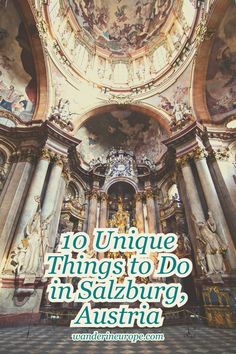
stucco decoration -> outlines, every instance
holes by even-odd
[[[191,81],[192,63],[188,67],[172,86],[155,96],[149,98],[145,100],[145,102],[155,107],[161,108],[163,110],[170,116],[174,116],[178,105],[182,106],[185,105],[189,108],[191,106],[190,101],[190,89]]]
[[[236,6],[229,8],[224,17],[215,38],[210,57],[207,75],[207,104],[214,121],[219,121],[232,114],[236,114]]]
[[[78,131],[77,136],[82,142],[79,146],[78,150],[81,156],[83,164],[86,166],[91,160],[99,157],[103,161],[109,151],[113,147],[123,147],[124,149],[133,151],[136,157],[136,159],[141,160],[144,156],[156,163],[166,150],[165,146],[160,142],[168,136],[161,125],[156,121],[140,113],[128,111],[113,111],[113,112],[100,115],[87,121]]]
[[[81,115],[92,107],[100,103],[101,99],[98,98],[100,93],[98,89],[81,80],[77,80],[73,83],[69,82],[65,76],[59,71],[55,65],[51,61],[50,65],[51,69],[51,77],[52,97],[51,106],[53,107],[57,104],[60,99],[67,100],[70,102],[71,121],[73,122]]]
[[[36,79],[34,62],[30,46],[24,26],[12,0],[9,0],[6,7],[0,10],[0,21],[1,25],[0,32],[0,110],[5,110],[15,114],[24,121],[31,121],[34,111],[37,97],[36,86]]]

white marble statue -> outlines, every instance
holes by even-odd
[[[34,215],[32,221],[29,222],[25,229],[26,235],[27,248],[24,259],[21,271],[21,273],[34,274],[36,274],[38,270],[40,253],[41,237],[41,220],[40,211],[37,211]]]
[[[43,275],[44,271],[44,263],[46,254],[48,253],[50,248],[49,237],[49,225],[52,219],[53,215],[54,214],[51,214],[45,219],[41,222],[41,240],[40,244],[39,261],[39,275]]]
[[[57,105],[52,108],[52,116],[55,115],[59,118],[68,123],[70,122],[70,117],[71,115],[69,107],[69,101],[65,99],[61,98],[60,98]]]
[[[225,273],[225,267],[224,263],[223,256],[227,249],[227,247],[216,232],[216,224],[211,212],[209,210],[209,219],[205,222],[197,222],[196,225],[199,231],[199,235],[198,239],[203,243],[204,247],[204,251],[206,259],[208,270],[207,274],[210,275],[210,274]]]
[[[41,210],[39,209],[27,225],[25,229],[25,235],[26,237],[22,240],[20,242],[14,250],[11,263],[14,267],[18,274],[23,274],[39,276],[43,276],[43,268],[44,260],[45,256],[49,249],[48,227],[53,215],[48,216],[45,220],[41,221]],[[40,202],[37,200],[38,204]]]
[[[188,237],[185,233],[182,233],[181,235],[183,239],[184,248],[187,256],[187,254],[191,254],[191,245],[190,241]]]
[[[205,256],[203,252],[199,247],[197,250],[197,261],[200,267],[203,274],[207,274],[207,265]]]

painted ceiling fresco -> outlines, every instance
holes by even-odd
[[[192,66],[192,62],[185,71],[179,77],[174,84],[164,91],[159,94],[152,97],[146,99],[146,103],[147,103],[155,107],[159,107],[165,111],[170,115],[173,116],[175,110],[177,106],[185,106],[190,107],[190,90],[191,82]]]
[[[7,7],[0,11],[0,21],[1,25],[0,30],[0,110],[5,110],[13,113],[24,121],[28,121],[31,120],[34,110],[37,96],[36,89],[36,76],[32,53],[30,47],[27,37],[25,28],[21,22],[21,20],[15,8],[12,0],[7,2]]]
[[[126,53],[130,50],[134,50],[142,47],[149,40],[160,33],[161,28],[169,15],[173,5],[173,0],[90,0],[69,0],[70,4],[81,27],[93,36],[99,46],[121,54]]]
[[[93,159],[99,158],[104,159],[112,147],[122,147],[127,150],[130,150],[134,152],[137,160],[141,159],[144,155],[153,162],[157,162],[161,156],[166,150],[165,146],[160,142],[167,137],[167,134],[158,122],[138,112],[122,111],[115,111],[113,112],[103,114],[89,120],[78,131],[77,136],[82,142],[79,147],[79,152],[85,165],[89,163]]]
[[[236,6],[229,8],[220,26],[214,42],[209,62],[210,64],[208,68],[207,79],[207,101],[210,112],[213,116],[213,120],[218,121],[232,114],[236,114]]]

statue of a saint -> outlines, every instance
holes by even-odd
[[[221,273],[225,272],[225,267],[223,258],[223,254],[227,251],[227,245],[225,245],[219,236],[216,232],[216,226],[215,221],[210,211],[208,212],[209,217],[206,222],[197,222],[196,225],[199,230],[199,235],[198,239],[201,241],[204,246],[204,250],[207,263],[208,270],[207,275]]]
[[[27,248],[23,264],[21,271],[21,273],[34,274],[36,274],[38,270],[39,262],[40,251],[41,239],[41,220],[40,211],[37,211],[33,217],[33,218],[28,224],[26,227],[25,234],[26,232],[26,237],[25,241]]]
[[[42,221],[41,217],[40,198],[35,196],[35,199],[39,206],[33,217],[30,221],[26,226],[25,231],[25,237],[16,248],[13,252],[13,255],[11,263],[14,267],[18,274],[24,274],[38,276],[43,276],[43,265],[45,256],[48,251],[49,247],[48,230],[48,226],[51,220],[53,215],[48,216],[47,218]]]
[[[50,214],[46,219],[41,222],[41,236],[40,234],[41,240],[40,244],[39,261],[39,273],[38,275],[42,276],[44,273],[44,265],[45,257],[48,252],[50,248],[49,237],[48,232],[49,234],[49,225],[52,219],[53,215],[54,214]]]

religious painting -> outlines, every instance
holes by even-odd
[[[220,121],[228,116],[236,113],[236,35],[236,6],[229,8],[224,17],[214,40],[209,62],[206,87],[207,89],[206,94],[208,107],[214,121]]]
[[[189,102],[191,80],[192,64],[190,64],[183,74],[178,78],[174,84],[164,91],[157,95],[153,97],[147,98],[146,102],[154,106],[159,107],[165,111],[170,115],[173,115],[175,111],[177,106],[182,106],[184,105],[188,107],[190,106],[190,100]]]
[[[166,21],[172,9],[174,1],[172,0],[121,0],[111,2],[110,0],[98,1],[100,0],[70,0],[69,3],[81,27],[94,38],[97,44],[102,47],[110,50],[119,54],[123,54],[142,47],[152,38],[160,33],[160,29]]]
[[[34,64],[33,57],[29,42],[27,37],[26,30],[14,6],[13,1],[9,1],[6,8],[1,10],[0,15],[0,21],[1,25],[0,32],[0,110],[5,110],[13,113],[19,117],[23,121],[30,121],[33,115],[37,98],[35,65]]]
[[[99,158],[104,159],[112,147],[121,147],[134,153],[137,160],[141,159],[144,156],[156,163],[166,150],[165,146],[161,143],[163,139],[167,138],[167,134],[161,125],[153,119],[151,119],[141,113],[128,111],[113,111],[113,112],[103,114],[87,121],[78,131],[77,136],[82,142],[78,149],[84,164],[88,164],[93,159]]]

